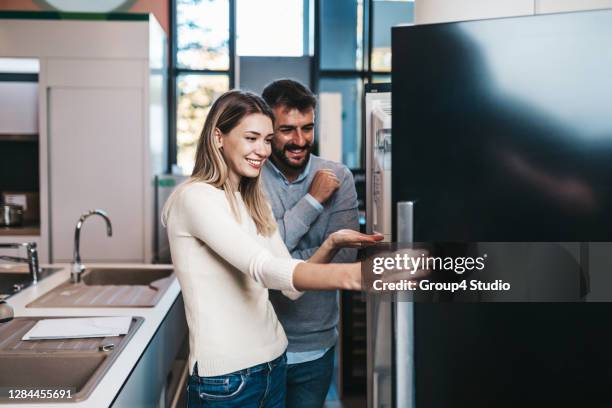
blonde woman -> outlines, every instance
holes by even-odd
[[[210,110],[197,146],[195,166],[191,178],[174,192],[166,204],[163,217],[167,226],[173,262],[183,295],[189,331],[190,354],[189,358],[190,376],[187,389],[189,407],[284,407],[285,396],[286,360],[284,354],[288,341],[268,298],[267,288],[282,290],[289,298],[297,298],[303,290],[347,289],[360,290],[360,264],[326,264],[340,247],[369,245],[382,238],[345,230],[332,234],[307,262],[292,259],[279,234],[269,205],[262,192],[259,179],[261,168],[270,155],[273,132],[273,113],[263,100],[254,94],[238,91],[230,91],[219,97]]]

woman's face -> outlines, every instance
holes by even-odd
[[[245,116],[236,127],[226,134],[221,134],[218,130],[216,133],[217,143],[223,147],[222,154],[228,166],[230,179],[236,186],[239,184],[241,177],[248,177],[253,178],[258,176],[265,161],[271,153],[271,141],[273,137],[273,127],[271,119],[267,116],[259,113]]]

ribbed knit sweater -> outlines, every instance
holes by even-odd
[[[173,264],[182,290],[189,333],[190,356],[189,361],[190,373],[197,361],[199,376],[215,376],[229,373],[273,360],[282,354],[287,346],[287,338],[268,298],[268,288],[282,290],[288,297],[297,298],[301,294],[293,287],[292,278],[294,267],[301,261],[292,259],[277,230],[269,237],[259,236],[254,222],[248,214],[239,192],[235,193],[241,217],[241,222],[236,221],[224,191],[199,181],[180,185],[171,200],[167,221],[168,234]]]

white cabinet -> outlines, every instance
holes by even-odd
[[[63,262],[72,260],[74,228],[79,216],[88,210],[98,208],[107,211],[113,224],[113,237],[107,237],[102,219],[89,218],[81,233],[81,254],[84,261],[121,262],[151,262],[153,257],[154,175],[164,171],[167,154],[166,102],[166,41],[162,29],[151,15],[121,15],[121,21],[113,21],[110,15],[104,20],[0,20],[0,56],[36,58],[40,60],[38,115],[40,146],[41,247],[49,248],[42,262]]]
[[[87,209],[101,208],[107,212],[113,224],[113,236],[107,239],[105,221],[95,217],[88,219],[81,233],[81,254],[84,260],[92,260],[135,261],[144,261],[144,220],[141,212],[144,207],[142,137],[135,137],[142,134],[142,89],[124,88],[51,87],[49,91],[49,131],[51,142],[49,146],[50,210],[52,252],[54,261],[66,261],[72,259],[74,229],[78,216]]]

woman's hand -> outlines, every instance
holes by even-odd
[[[328,238],[333,249],[346,248],[361,248],[371,246],[384,239],[384,235],[376,233],[371,235],[360,233],[360,232],[348,229],[342,229],[331,234]]]
[[[356,231],[348,229],[343,229],[330,234],[328,237],[312,256],[307,261],[311,263],[329,263],[341,248],[361,248],[374,245],[377,242],[382,240],[384,236],[380,234],[375,234],[369,235],[360,233]]]

